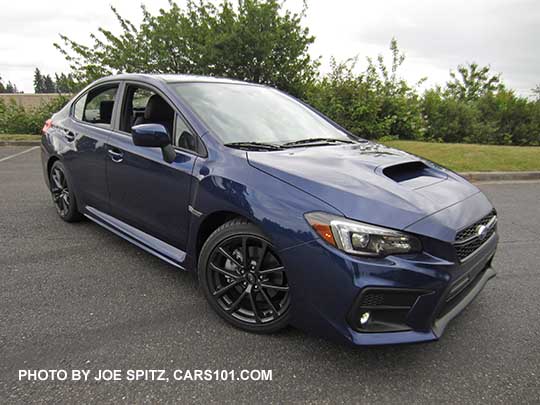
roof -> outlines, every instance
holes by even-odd
[[[117,79],[121,80],[134,79],[149,79],[160,80],[167,83],[190,82],[202,82],[225,83],[246,84],[250,84],[250,83],[232,79],[198,75],[178,74],[158,74],[136,73],[121,73],[123,74],[113,75],[101,79]]]
[[[210,82],[233,83],[248,83],[242,81],[225,78],[214,77],[208,76],[195,75],[177,74],[161,74],[157,75],[151,75],[168,82]]]

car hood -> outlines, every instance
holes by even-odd
[[[455,173],[408,153],[371,142],[333,146],[321,146],[294,148],[272,152],[248,152],[248,160],[250,165],[312,195],[337,209],[348,218],[398,229],[403,229],[424,218],[466,199],[479,192],[477,188]]]

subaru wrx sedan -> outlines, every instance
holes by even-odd
[[[59,216],[68,223],[86,217],[176,267],[197,272],[202,291],[216,313],[232,325],[250,332],[272,333],[290,324],[324,336],[355,345],[374,345],[437,340],[451,319],[463,310],[495,274],[491,264],[498,242],[496,210],[484,195],[462,177],[427,160],[356,137],[309,106],[273,88],[231,80],[192,76],[127,74],[102,78],[85,89],[44,125],[41,152],[44,176]]]

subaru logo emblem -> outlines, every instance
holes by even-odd
[[[489,228],[487,226],[483,225],[479,225],[476,230],[478,239],[482,241],[483,240],[485,239],[488,233]]]

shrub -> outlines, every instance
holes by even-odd
[[[533,101],[517,96],[502,83],[499,75],[490,75],[488,67],[479,67],[475,63],[459,67],[459,75],[454,73],[444,89],[438,87],[424,91],[421,96],[418,92],[418,86],[411,87],[404,80],[397,78],[397,71],[405,59],[399,51],[394,39],[391,43],[392,63],[388,68],[380,55],[374,63],[370,58],[366,71],[354,74],[356,59],[338,63],[332,60],[330,73],[311,84],[307,93],[307,101],[339,124],[357,135],[370,139],[407,139],[439,142],[517,145],[540,145],[540,100]]]
[[[426,127],[425,139],[435,141],[511,145],[540,145],[540,103],[530,101],[524,98],[518,97],[511,91],[502,89],[495,93],[490,91],[474,100],[465,100],[446,95],[438,89],[425,91],[422,101],[422,107],[427,126]]]
[[[34,108],[25,108],[12,100],[7,103],[0,99],[0,133],[27,134],[40,134],[43,126],[44,122],[65,105],[69,99],[67,97],[59,95],[58,97],[53,99]]]
[[[377,139],[390,136],[402,139],[424,139],[425,125],[421,112],[421,105],[416,89],[410,86],[397,76],[397,70],[404,60],[404,55],[399,52],[396,41],[392,40],[390,47],[392,54],[392,62],[389,69],[383,59],[380,55],[375,62],[368,58],[368,68],[360,74],[355,74],[356,59],[352,59],[342,63],[332,60],[331,67],[331,73],[312,85],[307,93],[307,101],[335,121],[355,134],[370,139]]]

